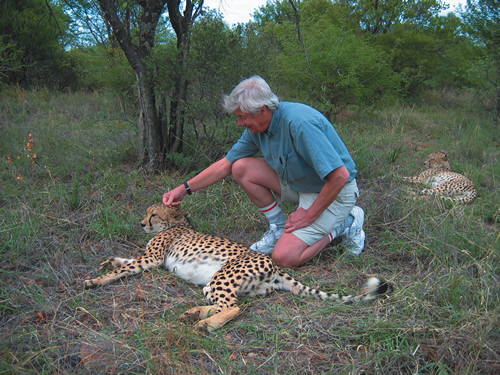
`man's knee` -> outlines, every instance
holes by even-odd
[[[301,265],[299,257],[295,256],[289,252],[285,251],[280,251],[280,249],[275,248],[271,256],[275,263],[280,267],[297,267]]]
[[[237,182],[242,181],[240,180],[244,177],[248,170],[249,158],[243,158],[235,161],[232,165],[231,169],[231,173]]]

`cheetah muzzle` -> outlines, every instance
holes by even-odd
[[[266,296],[274,290],[286,290],[297,296],[310,296],[323,300],[335,300],[343,303],[347,303],[373,300],[382,294],[390,293],[393,288],[390,283],[374,278],[369,279],[365,290],[358,295],[342,295],[325,292],[307,287],[294,279],[278,267],[269,256],[253,251],[246,247],[231,240],[197,232],[191,226],[183,210],[168,207],[162,204],[155,204],[147,209],[147,214],[141,224],[146,233],[159,233],[148,244],[144,255],[135,259],[112,257],[102,263],[100,269],[110,269],[110,272],[102,276],[84,281],[85,288],[103,286],[127,276],[136,275],[153,268],[162,266],[183,279],[204,286],[203,292],[212,305],[192,308],[181,316],[180,320],[191,322],[198,321],[194,329],[200,333],[211,332],[219,328],[239,314],[240,310],[237,304],[237,296]]]

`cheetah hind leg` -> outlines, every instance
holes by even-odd
[[[201,306],[192,308],[183,314],[179,319],[183,322],[191,323],[195,321],[199,320],[197,324],[193,328],[196,333],[201,334],[208,334],[218,329],[238,315],[241,309],[237,306],[223,308],[219,311],[218,305],[210,305],[208,306]]]
[[[224,308],[218,312],[211,316],[201,320],[194,326],[194,330],[198,333],[206,334],[218,329],[238,315],[241,309],[237,306],[233,306]]]
[[[179,320],[186,323],[193,323],[203,319],[205,319],[213,315],[217,312],[217,305],[210,305],[208,306],[199,306],[192,308],[184,313],[180,316]]]

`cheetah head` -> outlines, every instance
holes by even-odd
[[[426,160],[424,163],[427,169],[428,168],[450,168],[450,164],[448,160],[448,156],[445,153],[441,152],[437,152],[428,155]]]
[[[187,218],[184,210],[172,207],[167,207],[162,203],[151,205],[147,210],[146,217],[141,221],[141,225],[146,233],[158,233],[170,228],[183,225],[186,226],[191,226]]]

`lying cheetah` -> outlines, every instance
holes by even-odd
[[[362,294],[355,296],[327,293],[305,286],[280,269],[269,256],[253,251],[242,245],[225,238],[221,238],[197,232],[191,226],[183,210],[168,207],[160,203],[148,208],[146,218],[140,223],[147,233],[158,233],[148,244],[144,255],[135,259],[112,257],[101,264],[100,270],[111,268],[113,271],[94,279],[85,280],[84,284],[87,288],[105,285],[124,277],[139,274],[143,271],[156,267],[163,266],[183,279],[204,286],[203,292],[213,305],[192,308],[181,316],[181,320],[188,321],[200,320],[195,327],[196,331],[204,333],[217,329],[236,316],[240,310],[237,304],[237,295],[255,296],[260,295],[264,296],[275,290],[286,290],[298,296],[311,296],[324,300],[331,299],[346,303],[373,300],[379,295],[392,292],[393,286],[389,283],[375,278],[371,278]]]
[[[444,199],[450,200],[458,203],[465,204],[471,203],[477,196],[477,191],[474,183],[468,178],[463,175],[451,171],[451,167],[447,155],[442,152],[437,152],[429,155],[424,163],[427,169],[415,177],[402,177],[405,181],[422,184],[429,187],[420,191],[421,194],[436,195]]]

